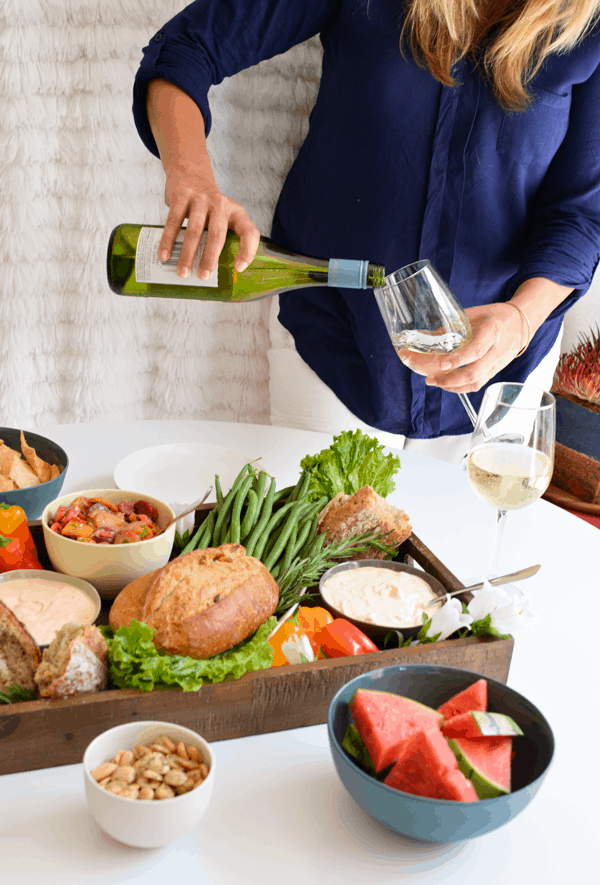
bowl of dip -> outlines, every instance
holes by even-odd
[[[444,597],[447,591],[438,580],[422,570],[398,562],[375,560],[358,560],[339,564],[326,571],[320,579],[319,588],[324,606],[336,617],[350,621],[369,637],[385,636],[391,630],[399,630],[406,638],[417,635],[423,624],[422,616],[424,612],[429,616],[437,609],[432,606],[426,608],[427,604],[439,597]]]
[[[83,579],[45,570],[29,569],[11,571],[0,574],[0,599],[25,626],[38,645],[42,648],[50,644],[56,633],[63,625],[69,622],[80,624],[84,626],[93,624],[100,614],[101,604],[100,596],[94,587]]]

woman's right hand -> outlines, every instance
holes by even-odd
[[[187,226],[176,271],[181,278],[189,276],[195,254],[204,230],[208,231],[205,247],[198,269],[199,279],[207,280],[217,268],[219,256],[223,248],[228,229],[232,229],[240,239],[240,247],[233,266],[237,272],[242,272],[252,261],[258,248],[260,233],[242,206],[221,193],[217,187],[211,172],[208,176],[204,170],[182,170],[176,167],[166,167],[165,201],[169,207],[169,213],[159,247],[159,259],[165,261],[170,257],[174,241],[187,217]]]
[[[186,218],[188,222],[176,271],[181,278],[189,276],[195,254],[204,230],[208,231],[205,248],[198,269],[200,279],[207,280],[216,269],[228,229],[232,229],[240,238],[240,246],[233,268],[238,272],[243,271],[254,258],[259,244],[260,233],[242,206],[221,193],[216,185],[206,146],[203,117],[197,105],[182,89],[167,81],[158,78],[149,82],[147,98],[148,119],[158,147],[166,176],[165,201],[169,207],[169,213],[159,247],[159,259],[165,261],[170,257],[176,238]]]

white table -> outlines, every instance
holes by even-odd
[[[209,814],[197,829],[176,843],[154,852],[126,848],[103,834],[87,812],[80,764],[0,777],[0,882],[39,885],[108,885],[141,881],[148,885],[176,881],[203,885],[336,883],[370,885],[412,882],[451,885],[518,885],[532,881],[552,885],[597,882],[597,845],[600,827],[596,768],[585,769],[585,746],[595,746],[600,720],[597,704],[595,635],[581,633],[596,624],[600,535],[596,528],[542,500],[508,517],[501,558],[507,572],[539,561],[541,572],[521,586],[533,599],[541,620],[533,631],[518,631],[508,682],[542,709],[554,729],[557,746],[554,763],[536,799],[515,821],[492,833],[469,842],[445,845],[419,843],[393,835],[361,811],[339,783],[328,748],[325,725],[214,743],[218,764],[216,787]],[[151,421],[31,428],[63,445],[71,460],[63,492],[93,487],[114,487],[112,471],[122,457],[138,449],[169,442],[197,442],[222,445],[262,459],[282,488],[298,476],[300,459],[331,444],[329,435],[265,426],[186,421]],[[399,454],[403,463],[391,501],[409,513],[415,532],[460,579],[477,578],[488,562],[495,513],[473,494],[461,469],[408,452]],[[582,627],[574,621],[571,611],[585,612]]]

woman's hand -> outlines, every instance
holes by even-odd
[[[511,362],[528,341],[528,332],[526,324],[518,310],[505,303],[495,303],[488,305],[465,309],[473,330],[472,340],[460,350],[448,355],[436,354],[422,354],[401,350],[401,359],[409,368],[419,374],[427,376],[426,385],[439,387],[450,392],[463,393],[478,391],[503,368]]]
[[[232,229],[240,238],[240,247],[233,266],[237,272],[242,272],[253,260],[259,243],[260,233],[242,206],[224,195],[218,190],[211,171],[170,166],[166,166],[165,202],[169,205],[169,212],[159,247],[159,257],[163,262],[170,257],[174,242],[186,217],[188,222],[176,271],[181,278],[189,276],[193,260],[203,233],[206,228],[208,233],[204,250],[198,269],[199,279],[206,280],[216,270],[219,256],[223,248],[228,229]]]
[[[176,237],[187,217],[188,222],[176,271],[181,278],[189,276],[195,254],[204,230],[209,230],[202,258],[198,268],[198,276],[205,281],[216,270],[228,229],[232,229],[240,238],[240,246],[234,265],[235,271],[242,272],[254,258],[259,242],[260,233],[242,206],[222,194],[216,184],[207,152],[203,117],[195,102],[177,86],[161,79],[154,79],[148,84],[147,105],[148,119],[155,138],[166,175],[165,201],[169,207],[169,213],[159,247],[159,257],[163,262],[170,257]]]

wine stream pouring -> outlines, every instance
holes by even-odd
[[[164,263],[157,258],[163,227],[121,224],[111,232],[107,254],[107,273],[109,286],[116,294],[133,296],[186,298],[206,301],[245,302],[306,287],[325,286],[360,289],[383,286],[385,282],[385,268],[363,260],[335,259],[326,260],[299,255],[276,244],[267,238],[261,237],[255,258],[244,272],[239,273],[234,270],[234,261],[239,248],[239,239],[232,231],[228,231],[224,247],[219,258],[218,268],[208,280],[199,280],[197,272],[206,239],[206,231],[195,256],[191,271],[187,278],[178,277],[176,270],[185,230],[179,232],[171,257]]]

